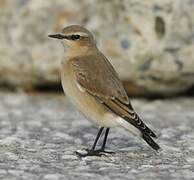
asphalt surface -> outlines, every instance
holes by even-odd
[[[160,153],[156,153],[151,149],[142,141],[125,130],[120,128],[114,128],[110,130],[108,141],[107,149],[116,152],[114,154],[98,157],[91,157],[79,158],[75,153],[91,146],[98,130],[88,121],[75,110],[62,95],[46,94],[36,94],[32,95],[22,94],[0,93],[0,180],[53,180],[96,179],[107,180],[111,179],[142,180],[152,179],[157,180],[170,180],[174,179],[189,180],[194,179],[194,98],[186,97],[163,100],[157,100],[133,99],[132,103],[135,109],[148,125],[157,133],[158,137],[157,141],[163,149]]]

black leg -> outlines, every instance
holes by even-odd
[[[75,153],[81,157],[92,156],[101,156],[102,154],[101,155],[99,150],[95,151],[95,148],[97,143],[104,128],[105,127],[101,127],[97,135],[93,145],[91,149],[90,150],[86,149],[87,151],[87,153],[86,154],[82,154],[78,152]]]
[[[101,127],[97,135],[91,150],[94,151],[97,143],[104,128],[105,127]]]
[[[107,128],[104,136],[104,139],[101,149],[103,152],[105,149],[106,143],[109,132],[110,128]]]
[[[100,150],[99,151],[104,153],[113,154],[115,153],[110,151],[105,151],[105,147],[106,145],[107,139],[109,132],[110,128],[107,128],[105,133],[103,143]]]

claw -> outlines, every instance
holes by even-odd
[[[99,157],[103,155],[107,156],[105,155],[108,154],[113,154],[116,152],[106,151],[101,149],[97,150],[93,150],[85,149],[84,150],[88,152],[86,153],[81,153],[76,151],[76,153],[79,157],[83,158],[81,157],[94,156],[99,156]]]
[[[87,153],[81,153],[76,151],[76,153],[79,157],[83,158],[81,157],[94,156],[102,156],[103,155],[100,151],[96,150],[97,151],[93,150],[90,150],[86,149]]]

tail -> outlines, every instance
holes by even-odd
[[[142,137],[148,144],[149,145],[155,150],[158,151],[160,148],[160,146],[149,136],[145,134],[142,134]]]
[[[158,151],[160,148],[158,144],[150,137],[153,136],[153,134],[149,132],[151,131],[152,132],[149,128],[150,131],[145,131],[145,129],[143,130],[140,128],[131,123],[131,121],[126,117],[122,117],[124,118],[119,117],[117,120],[117,121],[119,124],[121,126],[133,133],[133,134],[143,138],[147,144],[155,150]],[[155,134],[154,135],[154,137],[156,137]],[[144,122],[142,121],[141,121],[142,123]],[[146,125],[145,127],[147,127]]]

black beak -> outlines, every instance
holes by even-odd
[[[47,36],[51,38],[61,39],[65,39],[66,37],[64,35],[58,34],[52,34]]]

